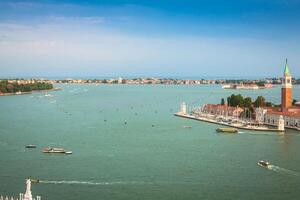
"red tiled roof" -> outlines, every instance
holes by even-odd
[[[279,115],[293,117],[300,117],[300,110],[296,112],[291,112],[287,111],[283,112],[276,110],[268,110],[267,113],[275,115]]]

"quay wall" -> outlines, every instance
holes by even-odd
[[[184,114],[180,113],[176,113],[173,115],[180,117],[200,121],[216,124],[226,126],[234,128],[246,130],[259,131],[277,132],[282,132],[281,130],[275,129],[269,129],[271,128],[266,129],[262,129],[249,127],[245,127],[237,126],[220,122],[213,120],[211,120],[203,118],[196,117],[192,115]]]

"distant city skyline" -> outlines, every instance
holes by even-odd
[[[300,77],[300,2],[296,0],[253,0],[237,1],[233,0],[177,1],[166,0],[162,1],[139,1],[135,0],[89,1],[63,0],[31,1],[1,0],[0,5],[0,64],[1,76],[10,76],[79,77],[90,76],[94,77],[105,76],[113,77],[120,76],[126,77],[130,76],[189,77],[282,77],[286,57],[293,77]]]

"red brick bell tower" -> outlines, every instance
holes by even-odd
[[[284,75],[282,81],[281,98],[281,111],[283,112],[288,110],[292,105],[292,78],[288,67],[287,60],[286,58],[286,63],[284,71]]]

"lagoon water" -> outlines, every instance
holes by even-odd
[[[221,89],[219,85],[87,85],[65,84],[67,85],[56,85],[64,90],[48,93],[54,96],[46,96],[42,93],[35,93],[28,95],[0,97],[0,194],[17,196],[25,190],[24,178],[40,179],[43,183],[33,184],[32,189],[34,195],[41,195],[43,200],[72,200],[76,199],[93,200],[97,199],[114,200],[154,199],[158,200],[191,199],[300,199],[300,133],[295,131],[289,131],[285,134],[244,131],[236,135],[225,135],[215,133],[216,125],[184,119],[173,116],[183,100],[192,108],[208,102],[218,103],[222,97],[226,98],[232,93],[240,93],[254,98],[258,95],[263,95],[270,101],[278,103],[280,99],[280,87],[263,90],[242,91]],[[41,149],[48,146],[62,147],[73,151],[73,155],[48,155],[41,153]],[[269,169],[259,167],[256,162],[261,159],[267,160],[275,165]],[[26,144],[37,144],[37,149],[24,149]],[[300,87],[294,86],[294,96],[299,98]],[[193,127],[185,130],[185,125]]]

